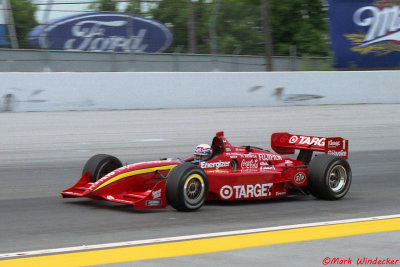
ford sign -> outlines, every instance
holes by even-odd
[[[97,12],[70,16],[48,22],[46,25],[41,25],[34,28],[28,35],[28,40],[33,47],[54,50],[76,51],[115,52],[156,53],[161,53],[169,47],[173,39],[171,31],[164,25],[157,21],[129,14],[110,12]]]

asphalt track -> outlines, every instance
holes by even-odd
[[[200,234],[327,221],[400,214],[400,105],[347,105],[349,106],[288,107],[227,109],[154,110],[34,113],[0,113],[0,254],[45,249]],[[232,144],[253,145],[269,148],[269,137],[272,132],[283,131],[320,136],[341,136],[350,140],[350,162],[353,172],[353,182],[348,196],[340,201],[321,201],[309,196],[294,196],[281,199],[235,203],[209,203],[196,213],[178,213],[170,207],[164,210],[139,212],[128,206],[87,199],[61,199],[59,192],[72,184],[77,180],[86,159],[95,153],[107,153],[115,155],[127,163],[161,158],[167,156],[184,156],[191,153],[195,145],[211,141],[212,135],[222,129]],[[176,265],[182,266],[193,265],[202,266],[213,263],[224,266],[266,265],[281,266],[322,266],[322,261],[326,256],[343,258],[370,257],[390,257],[400,259],[399,248],[400,232],[396,231],[275,245],[205,254],[140,261],[140,266]],[[131,263],[123,263],[116,266],[131,266]]]

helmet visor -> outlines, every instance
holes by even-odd
[[[208,159],[209,155],[207,153],[206,155],[202,154],[194,154],[194,159],[197,160],[201,160],[199,161],[204,160]]]

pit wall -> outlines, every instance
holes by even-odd
[[[0,110],[17,112],[32,111],[102,110],[135,109],[235,107],[268,106],[341,104],[380,103],[400,103],[400,71],[371,71],[367,72],[255,72],[248,73],[226,72],[189,73],[185,72],[151,73],[146,72],[116,73],[109,72],[103,73],[70,73],[64,72],[50,73],[0,73],[1,84],[0,89]]]

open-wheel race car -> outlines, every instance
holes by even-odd
[[[249,146],[232,146],[225,137],[223,132],[218,132],[211,142],[212,156],[204,161],[196,160],[193,155],[183,160],[170,158],[155,161],[136,163],[124,166],[119,159],[113,156],[102,154],[95,155],[89,159],[83,169],[82,176],[74,186],[61,192],[63,197],[86,197],[94,199],[104,199],[109,201],[132,205],[137,209],[165,208],[169,205],[180,211],[193,211],[198,209],[208,200],[234,201],[256,199],[266,199],[286,196],[295,191],[307,194],[311,194],[320,199],[336,200],[345,196],[350,188],[352,176],[351,169],[347,161],[348,155],[348,140],[338,137],[327,138],[298,135],[294,135],[287,133],[274,133],[271,137],[271,146],[275,153],[260,148]],[[294,154],[295,150],[299,150],[296,160],[282,155]],[[322,152],[314,157],[312,152]]]

